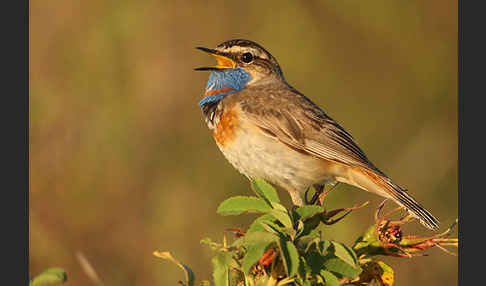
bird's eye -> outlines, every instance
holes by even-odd
[[[253,55],[251,53],[247,52],[248,53],[244,53],[241,57],[241,60],[245,63],[249,63],[253,61]]]

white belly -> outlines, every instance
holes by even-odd
[[[330,174],[329,169],[326,165],[326,161],[307,154],[300,153],[292,149],[274,138],[265,135],[254,129],[239,129],[236,138],[232,143],[225,146],[218,144],[218,146],[229,162],[240,172],[250,179],[261,178],[286,189],[291,192],[296,191],[300,192],[304,191],[313,184],[322,184],[330,181],[334,181],[334,176]]]

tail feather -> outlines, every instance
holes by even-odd
[[[403,189],[390,181],[390,189],[391,187],[390,195],[394,198],[396,202],[404,207],[416,217],[417,217],[422,224],[432,230],[437,230],[439,226],[439,221],[428,211],[409,194]]]
[[[439,221],[410,195],[407,191],[394,183],[384,174],[359,168],[352,171],[347,179],[342,181],[351,184],[384,197],[393,199],[396,203],[405,208],[426,227],[432,230],[437,230],[439,225]]]

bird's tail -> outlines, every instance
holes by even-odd
[[[354,185],[370,192],[372,192],[384,197],[389,198],[405,208],[425,226],[432,230],[438,230],[439,221],[428,211],[422,206],[406,191],[391,181],[388,177],[383,174],[361,168],[353,168],[348,174],[347,178],[341,181],[349,184]]]

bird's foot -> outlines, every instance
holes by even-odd
[[[307,189],[304,195],[305,204],[308,205],[313,205],[317,204],[319,198],[322,193],[323,193],[325,185],[320,185],[316,186],[315,192],[310,200],[308,198],[308,193],[310,189],[310,188]]]
[[[308,193],[310,189],[310,188],[307,189],[304,196],[305,203],[308,205],[323,205],[323,202],[325,198],[331,191],[335,189],[339,182],[337,182],[330,188],[326,191],[324,192],[325,185],[317,185],[315,188],[316,190],[314,194],[310,200],[308,198]]]

